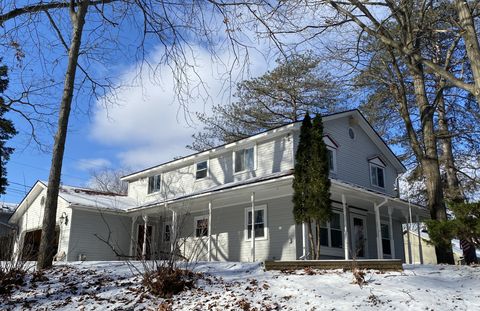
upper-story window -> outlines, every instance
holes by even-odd
[[[338,146],[333,140],[330,136],[326,135],[323,138],[325,145],[326,143],[327,149],[327,158],[329,165],[330,172],[335,173],[336,171],[336,154]]]
[[[251,148],[247,148],[235,151],[234,154],[235,161],[234,167],[235,165],[234,171],[236,172],[240,172],[250,170],[254,170],[255,156],[254,147],[249,147]]]
[[[208,161],[206,160],[207,161],[197,162],[196,165],[196,170],[195,177],[197,180],[200,179],[204,178],[208,176]]]
[[[385,164],[379,157],[375,157],[369,160],[371,185],[375,186],[382,188],[385,188]]]
[[[153,175],[155,176],[150,176],[148,179],[148,194],[160,191],[161,183],[161,175]]]

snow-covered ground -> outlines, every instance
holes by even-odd
[[[352,282],[352,273],[338,270],[330,271],[312,271],[316,274],[299,271],[294,273],[264,272],[260,264],[252,263],[199,263],[193,268],[197,272],[203,272],[203,277],[198,282],[196,288],[182,293],[167,300],[154,297],[145,291],[141,284],[141,278],[131,266],[123,262],[83,262],[56,266],[46,274],[44,279],[34,280],[29,276],[24,286],[15,290],[11,297],[0,299],[0,310],[178,310],[480,310],[480,267],[452,266],[404,266],[405,271],[381,273],[377,271],[367,271],[366,278],[367,284],[361,288]]]

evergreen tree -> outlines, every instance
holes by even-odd
[[[310,244],[310,249],[313,259],[320,259],[320,225],[330,219],[332,214],[331,208],[328,151],[323,139],[323,125],[320,114],[316,116],[313,121],[313,125],[310,117],[307,111],[301,127],[300,132],[300,139],[296,154],[293,185],[293,212],[295,220],[297,224],[306,223],[307,227]],[[315,232],[313,229],[313,224],[315,227]]]
[[[2,96],[0,96],[0,194],[5,194],[8,185],[7,176],[7,172],[5,167],[14,149],[10,147],[6,147],[6,141],[13,137],[17,132],[14,127],[12,121],[4,118],[4,114],[8,111],[8,106],[6,106],[4,100]],[[0,65],[0,94],[4,93],[8,86],[9,81],[8,78],[8,68],[4,65]]]
[[[308,201],[307,194],[308,196],[307,186],[310,181],[308,177],[309,177],[311,158],[311,152],[310,148],[312,125],[310,116],[307,112],[303,120],[300,130],[300,138],[295,157],[294,178],[292,186],[294,191],[293,196],[293,210],[294,218],[297,224],[300,224],[304,222],[310,222],[308,212]]]
[[[319,113],[334,112],[346,109],[348,92],[342,83],[336,83],[335,79],[325,71],[326,67],[321,65],[321,59],[310,53],[304,54],[294,54],[285,59],[277,60],[277,67],[259,77],[243,81],[237,84],[233,102],[213,106],[211,115],[203,113],[196,115],[204,127],[201,131],[193,135],[193,142],[188,148],[199,151],[213,147],[219,144],[235,141],[272,128],[299,121],[306,112]]]
[[[321,115],[317,114],[313,120],[313,124],[311,138],[311,153],[312,157],[311,162],[310,181],[309,185],[311,193],[312,202],[309,211],[311,218],[315,220],[316,230],[316,241],[317,257],[319,257],[320,241],[320,231],[321,224],[329,221],[332,215],[330,193],[329,165],[328,156],[328,150],[323,140],[323,124]]]

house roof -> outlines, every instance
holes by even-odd
[[[66,201],[73,207],[82,207],[98,209],[117,210],[123,210],[125,211],[135,205],[136,201],[131,198],[124,195],[113,193],[104,192],[92,189],[77,187],[62,185],[59,192],[59,196]]]
[[[136,205],[136,201],[124,195],[113,193],[104,192],[92,189],[63,185],[61,185],[59,191],[59,198],[63,200],[69,204],[69,206],[74,208],[79,207],[96,210],[126,211],[128,208]],[[42,191],[47,189],[47,183],[42,181],[37,181],[20,203],[15,211],[10,218],[10,222],[21,216],[29,206],[29,202],[33,202],[35,199]]]
[[[300,127],[301,121],[299,121],[264,131],[255,135],[229,143],[224,144],[210,149],[192,154],[157,165],[145,169],[122,177],[121,179],[127,181],[143,177],[155,171],[160,170],[163,168],[171,168],[189,161],[194,161],[199,159],[206,158],[210,155],[220,153],[228,149],[234,148],[240,145],[246,144],[264,137],[267,138],[287,132]],[[396,156],[390,148],[365,118],[358,109],[354,109],[323,116],[323,121],[325,122],[347,116],[356,116],[360,126],[367,134],[387,158],[395,167],[397,171],[402,173],[406,171],[405,167]]]
[[[18,205],[19,204],[13,203],[2,202],[0,206],[0,213],[5,214],[13,214],[16,209]]]

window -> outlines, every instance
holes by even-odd
[[[164,225],[164,231],[163,240],[166,242],[170,242],[171,236],[171,224],[168,223]]]
[[[254,147],[249,148],[245,149],[235,151],[234,155],[235,167],[235,172],[240,172],[248,170],[253,170],[254,168]]]
[[[196,180],[204,178],[208,176],[208,161],[204,161],[196,163]]]
[[[320,225],[320,245],[323,246],[337,248],[343,248],[343,240],[341,224],[340,218],[340,214],[336,213],[333,213],[331,220]]]
[[[390,233],[388,224],[381,224],[381,228],[382,246],[383,254],[386,255],[391,255],[391,254]]]
[[[384,180],[384,169],[381,167],[374,164],[370,164],[370,169],[371,181],[372,185],[384,188],[385,185]]]
[[[335,167],[336,163],[336,150],[331,148],[327,147],[327,158],[329,165],[329,169],[331,172],[335,172],[336,171]]]
[[[160,191],[161,179],[161,175],[156,175],[154,176],[150,176],[148,179],[148,194]]]
[[[256,206],[254,214],[255,213],[253,221],[254,224],[255,236],[256,239],[261,238],[266,238],[266,208],[264,207],[257,207]],[[247,239],[251,239],[252,235],[252,213],[251,208],[246,209],[247,222],[246,220]]]
[[[194,218],[195,230],[195,237],[203,237],[208,236],[208,216],[200,216]]]

